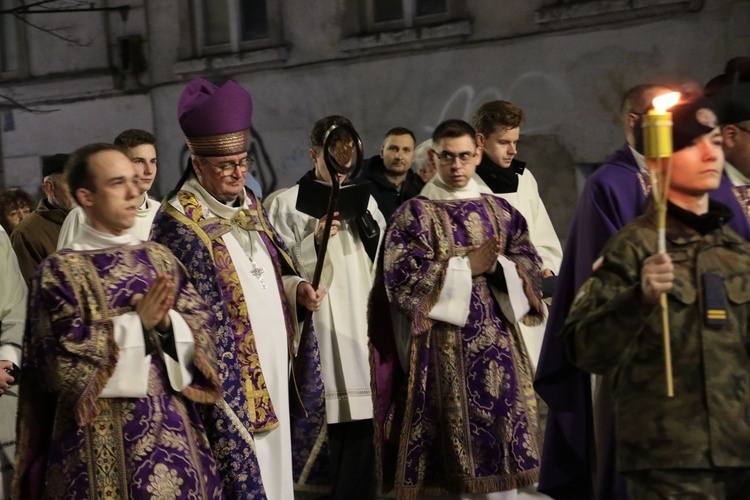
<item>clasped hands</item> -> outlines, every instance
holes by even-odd
[[[168,313],[174,303],[174,286],[171,276],[159,274],[147,291],[145,295],[137,294],[131,299],[131,305],[135,306],[135,311],[139,316],[145,330],[151,330],[155,328],[160,331],[164,332],[171,328],[171,320]]]
[[[472,276],[478,276],[484,274],[494,274],[497,268],[497,260],[500,253],[500,241],[497,236],[493,236],[481,244],[472,246],[474,247],[468,252],[467,256],[469,260]]]

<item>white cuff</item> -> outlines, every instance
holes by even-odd
[[[176,361],[170,356],[165,353],[164,360],[171,387],[179,393],[192,383],[193,379],[193,374],[192,367],[195,350],[194,338],[192,332],[187,324],[180,314],[174,310],[170,310],[169,314],[172,326],[176,351],[178,359]]]
[[[104,398],[145,398],[147,394],[151,360],[151,356],[146,356],[142,325],[139,315],[133,311],[119,316],[112,318],[114,339],[119,348],[119,356],[114,372],[98,397]]]
[[[5,360],[11,362],[20,368],[21,364],[21,349],[9,344],[4,345],[0,346],[0,360]]]
[[[508,320],[512,323],[517,323],[530,311],[531,307],[523,288],[523,282],[519,276],[517,271],[516,264],[501,254],[497,260],[503,271],[508,292],[507,293],[497,293],[495,290],[495,295],[498,300],[501,310]]]
[[[444,284],[438,301],[428,314],[429,318],[462,327],[468,320],[472,286],[472,275],[468,257],[452,257],[449,261]]]

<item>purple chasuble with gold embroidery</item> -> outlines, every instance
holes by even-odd
[[[540,259],[530,243],[525,219],[504,200],[488,195],[479,198],[433,201],[420,197],[407,201],[393,215],[384,246],[383,273],[378,280],[370,300],[370,332],[372,352],[378,474],[386,488],[394,483],[397,498],[411,499],[423,494],[482,493],[509,490],[534,483],[538,476],[540,442],[531,366],[520,335],[504,316],[484,274],[472,278],[469,319],[461,327],[428,318],[444,286],[449,258],[465,256],[476,245],[496,234],[501,240],[501,253],[515,263],[532,310],[523,320],[530,324],[541,321]],[[402,373],[389,323],[382,318],[387,317],[384,289],[391,304],[409,319],[411,344],[408,355],[409,373]]]
[[[166,248],[151,241],[135,246],[118,246],[102,250],[80,251],[65,250],[46,259],[32,281],[20,387],[18,449],[14,488],[14,498],[96,499],[101,498],[223,498],[219,473],[194,402],[213,403],[221,394],[213,348],[207,337],[215,318],[187,279],[185,269]],[[146,398],[99,398],[100,393],[112,375],[118,360],[119,348],[114,338],[112,318],[134,311],[131,301],[136,294],[145,294],[159,273],[173,276],[175,309],[194,334],[193,382],[179,393],[171,387],[162,359],[156,354],[152,354]]]
[[[264,499],[265,493],[251,433],[277,421],[272,406],[256,395],[262,394],[264,386],[261,373],[256,362],[257,354],[251,341],[252,329],[244,302],[253,298],[244,296],[221,236],[231,230],[231,224],[241,224],[245,229],[258,231],[274,263],[273,276],[267,279],[278,287],[284,309],[289,343],[293,335],[288,303],[284,294],[282,275],[297,274],[283,241],[270,224],[262,206],[251,192],[246,192],[249,208],[233,221],[216,217],[205,218],[200,207],[187,191],[169,194],[167,200],[177,194],[185,212],[184,215],[165,201],[153,222],[151,238],[168,246],[186,267],[191,281],[198,291],[210,304],[218,319],[218,326],[210,334],[219,354],[219,374],[224,392],[223,399],[217,404],[200,408],[221,474],[226,497]],[[297,387],[290,387],[290,417],[294,481],[296,485],[322,484],[327,481],[327,446],[320,436],[325,436],[325,403],[317,341],[311,327],[304,352],[296,353],[301,362],[295,364],[295,379]],[[250,405],[248,391],[252,391],[258,404]]]

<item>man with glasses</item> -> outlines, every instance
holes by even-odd
[[[179,99],[178,116],[192,159],[176,189],[168,195],[154,221],[151,239],[166,244],[186,266],[192,282],[214,309],[220,325],[213,334],[218,351],[219,372],[225,396],[218,403],[205,409],[204,420],[223,481],[226,498],[293,498],[293,458],[289,391],[289,356],[294,348],[299,323],[297,317],[298,306],[314,311],[319,308],[326,289],[314,290],[310,284],[296,275],[294,265],[285,244],[271,225],[256,195],[245,187],[246,176],[252,161],[248,156],[252,102],[249,92],[231,80],[220,87],[197,77],[189,83]],[[322,406],[322,382],[310,375],[294,397],[306,401],[308,395]],[[312,335],[305,351],[297,354],[313,366],[319,361],[315,339]],[[305,451],[295,447],[297,465],[306,458]],[[314,412],[302,410],[295,414],[315,416]]]
[[[437,173],[417,197],[407,201],[392,216],[384,245],[383,274],[372,295],[370,307],[370,334],[373,350],[376,433],[382,482],[395,485],[396,498],[446,494],[484,494],[518,489],[532,485],[539,475],[540,433],[532,381],[532,366],[514,323],[538,324],[542,319],[541,260],[530,242],[525,218],[506,201],[491,194],[482,194],[473,176],[482,156],[473,127],[462,120],[448,120],[435,128],[430,159]],[[393,332],[382,318],[393,312]]]

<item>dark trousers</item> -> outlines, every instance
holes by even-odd
[[[750,468],[717,468],[715,469],[656,469],[624,473],[627,482],[629,498],[634,500],[747,500],[750,496]]]
[[[374,499],[376,494],[374,436],[373,419],[368,419],[328,425],[328,440],[331,462],[332,500],[365,500]]]

